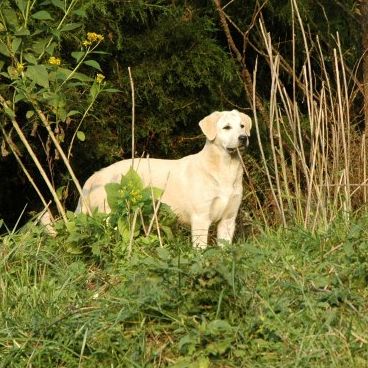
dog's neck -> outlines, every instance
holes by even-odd
[[[232,152],[230,152],[214,142],[207,140],[205,145],[201,152],[201,154],[205,156],[206,162],[215,165],[219,165],[222,167],[230,166],[232,167],[235,165],[240,165],[240,161],[238,153],[236,149]]]

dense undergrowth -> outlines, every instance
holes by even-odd
[[[267,232],[224,248],[210,247],[205,251],[194,250],[185,236],[178,236],[161,247],[154,237],[134,243],[130,258],[123,242],[102,231],[86,233],[83,239],[71,239],[67,231],[54,238],[46,236],[41,228],[29,225],[14,233],[2,236],[0,252],[0,367],[291,367],[366,367],[368,360],[368,308],[367,304],[368,248],[367,217],[352,220],[349,225],[337,220],[325,233],[313,234],[299,228]],[[73,252],[69,246],[83,241],[81,251]]]

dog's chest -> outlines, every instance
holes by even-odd
[[[225,217],[231,216],[237,212],[241,198],[241,187],[238,186],[234,187],[233,185],[219,188],[215,192],[211,202],[210,215],[212,222],[216,222],[220,220]]]

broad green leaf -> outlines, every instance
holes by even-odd
[[[72,13],[81,17],[86,17],[86,15],[87,15],[85,10],[83,8],[79,8],[81,9],[78,9],[72,12]]]
[[[65,24],[61,29],[61,32],[65,32],[74,30],[80,27],[81,27],[82,23],[67,23],[69,24]]]
[[[28,1],[26,0],[17,0],[15,1],[17,6],[23,15],[24,15],[27,8],[27,5]]]
[[[69,111],[67,115],[68,117],[73,116],[81,113],[79,112],[81,111],[74,110],[70,110],[72,111]]]
[[[5,55],[3,56],[9,57],[10,55],[8,48],[1,42],[0,43],[0,54]]]
[[[14,111],[7,106],[4,106],[4,110],[6,115],[8,115],[11,119],[15,118],[15,114]]]
[[[52,35],[56,38],[59,39],[61,34],[61,30],[57,29],[52,29],[54,30],[51,30]]]
[[[29,53],[25,53],[24,55],[24,59],[30,64],[37,64],[37,60],[35,56],[33,54]]]
[[[85,64],[94,68],[100,71],[102,71],[102,70],[98,62],[94,60],[88,60],[84,61],[84,63]]]
[[[120,184],[116,183],[109,183],[105,185],[105,189],[107,196],[107,200],[108,204],[113,211],[116,207],[118,203],[120,196],[119,192],[120,188]]]
[[[6,21],[6,24],[10,26],[15,29],[18,29],[20,26],[18,19],[17,13],[15,10],[8,8],[3,10],[3,19],[7,20]]]
[[[158,248],[157,250],[157,254],[161,260],[167,261],[168,260],[172,258],[170,252],[165,248]]]
[[[131,232],[130,231],[129,226],[127,222],[127,219],[123,217],[120,217],[118,220],[118,230],[124,242],[128,242],[130,239]]]
[[[80,141],[84,142],[85,140],[85,134],[84,132],[79,130],[78,132],[77,130],[77,137]]]
[[[83,82],[89,82],[93,81],[93,78],[90,77],[82,73],[77,72],[77,73],[74,74],[72,78],[75,79],[76,79]]]
[[[65,68],[59,67],[57,70],[56,74],[56,78],[60,80],[64,80],[68,78],[72,72],[71,70]],[[92,78],[87,76],[87,75],[80,73],[74,73],[71,79],[76,79],[83,82],[89,82],[93,80]]]
[[[85,52],[83,51],[74,51],[76,52],[72,52],[71,55],[76,61],[78,63],[82,58],[85,54]]]
[[[30,31],[26,28],[22,27],[21,28],[17,30],[14,34],[16,36],[28,36],[30,35]]]
[[[43,52],[45,48],[48,43],[48,40],[46,39],[42,39],[35,41],[32,45],[32,50],[36,53],[34,54],[39,54],[43,53]]]
[[[121,185],[124,186],[129,186],[135,189],[135,190],[142,191],[144,188],[143,182],[139,175],[138,174],[134,169],[130,168],[128,172],[121,178]]]
[[[0,70],[2,70],[3,66],[4,68],[5,62],[4,61],[0,60]]]
[[[57,45],[56,42],[52,42],[50,45],[45,48],[45,50],[50,56],[54,55],[55,47],[56,49]]]
[[[60,67],[58,67],[56,71],[50,73],[50,80],[61,80],[63,81],[68,78],[72,71],[68,69]]]
[[[97,97],[97,96],[100,90],[99,84],[95,82],[96,83],[93,83],[90,89],[90,94],[93,100],[94,99]]]
[[[48,74],[46,67],[43,65],[30,65],[25,72],[26,76],[37,84],[42,87],[47,88],[49,87],[49,83]]]
[[[65,106],[59,106],[57,110],[57,115],[59,119],[63,122],[65,122],[67,117],[67,112],[64,107]],[[64,134],[62,137],[62,143],[64,140]]]
[[[34,37],[37,36],[44,33],[45,32],[41,29],[35,29],[37,30],[33,30],[32,37],[32,38],[36,38]]]
[[[53,20],[53,19],[51,15],[48,11],[42,10],[31,15],[32,18],[39,20]]]
[[[60,0],[51,0],[51,3],[56,7],[57,7],[62,10],[65,11],[65,2],[64,2]]]
[[[11,47],[13,53],[16,54],[16,52],[17,52],[22,41],[22,39],[20,38],[15,37],[12,42]]]
[[[14,103],[18,103],[18,102],[23,100],[27,100],[26,96],[23,93],[19,92],[21,93],[16,94],[14,98]]]

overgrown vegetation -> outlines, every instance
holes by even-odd
[[[52,198],[62,219],[55,225],[58,235],[53,239],[32,222],[9,229],[0,218],[0,283],[0,367],[235,367],[366,367],[368,360],[367,322],[368,240],[365,206],[367,201],[367,128],[362,119],[363,92],[358,59],[362,56],[357,25],[359,12],[365,1],[266,1],[229,1],[176,1],[48,0],[41,2],[28,0],[2,1],[0,9],[0,126],[3,139],[1,169],[0,216],[14,224],[19,214],[17,200],[36,202],[28,189],[30,183],[43,206]],[[110,214],[77,215],[64,209],[73,207],[80,188],[77,177],[82,180],[98,168],[133,153],[174,157],[193,152],[204,142],[197,140],[197,122],[210,111],[236,108],[249,113],[254,120],[253,138],[249,151],[244,156],[245,180],[244,205],[240,211],[237,244],[225,248],[211,247],[204,251],[193,249],[184,232],[177,228],[169,210],[160,204],[160,190],[145,187],[133,170],[118,183],[106,186]],[[135,144],[131,143],[133,119]],[[27,210],[40,209],[36,204]],[[13,212],[4,216],[5,208]]]
[[[269,232],[227,248],[210,248],[202,253],[193,249],[185,237],[176,236],[175,240],[165,241],[163,247],[153,243],[135,242],[130,258],[127,251],[116,251],[121,245],[120,241],[109,237],[105,231],[85,233],[83,254],[70,253],[68,236],[61,235],[55,239],[45,237],[40,228],[30,225],[18,232],[2,237],[0,264],[0,367],[117,367],[345,367],[349,366],[364,367],[368,359],[366,332],[368,327],[367,312],[368,242],[366,217],[351,222],[349,226],[337,220],[324,232],[313,234],[300,228]],[[89,250],[96,248],[104,257],[91,257]]]

